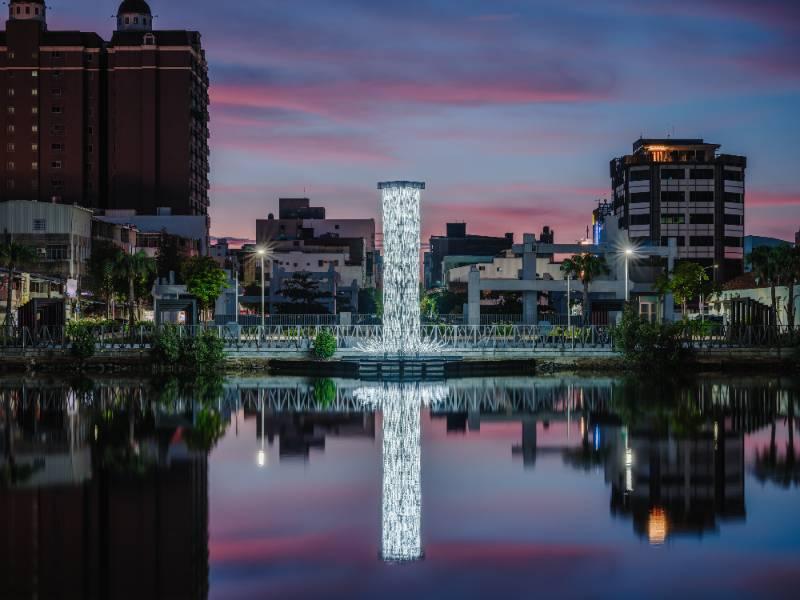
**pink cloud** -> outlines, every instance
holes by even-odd
[[[747,191],[746,200],[748,207],[767,207],[794,206],[800,209],[800,192],[796,193],[777,192],[765,190],[756,189]]]

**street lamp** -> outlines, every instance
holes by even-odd
[[[625,262],[624,274],[625,294],[625,302],[627,303],[629,300],[629,261],[635,254],[634,248],[629,247],[624,250]]]
[[[265,327],[265,274],[264,259],[267,251],[263,248],[258,248],[257,253],[260,259],[261,279],[261,326],[263,331]]]
[[[701,322],[704,322],[704,295],[701,288],[699,296],[699,309],[701,320]],[[719,266],[716,264],[703,268],[703,273],[709,269],[716,270]],[[701,280],[701,286],[702,284],[702,278]]]

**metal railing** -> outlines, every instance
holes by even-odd
[[[468,325],[429,324],[421,326],[421,336],[434,347],[463,351],[503,349],[609,349],[614,347],[613,328],[605,326],[518,325],[504,324],[472,326]],[[382,335],[382,325],[274,325],[265,327],[244,325],[200,325],[196,326],[162,326],[175,328],[181,336],[195,336],[204,331],[212,331],[224,341],[228,351],[255,351],[281,349],[302,351],[310,349],[317,335],[323,331],[333,334],[340,349],[357,349],[379,340]],[[683,335],[684,345],[698,349],[727,348],[775,348],[800,343],[800,330],[790,331],[786,326],[724,326],[716,325],[700,332],[686,330]],[[16,327],[11,330],[0,327],[0,348],[5,353],[68,350],[72,343],[65,327],[43,327],[34,329]],[[158,329],[155,325],[140,325],[131,329],[125,325],[97,326],[93,329],[96,351],[149,350],[157,337]]]

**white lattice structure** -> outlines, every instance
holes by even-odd
[[[374,349],[385,353],[402,355],[416,353],[424,350],[420,330],[419,286],[420,282],[420,210],[421,192],[426,186],[421,182],[396,181],[379,183],[378,187],[382,192],[384,270],[383,309],[383,338],[381,347]]]
[[[382,558],[389,562],[404,562],[418,560],[423,557],[421,533],[421,422],[421,408],[445,400],[448,395],[448,387],[441,385],[428,385],[416,383],[386,383],[372,387],[356,389],[355,396],[369,406],[382,411],[383,456],[382,497]]]

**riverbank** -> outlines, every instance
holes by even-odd
[[[609,350],[538,350],[528,351],[515,349],[477,352],[463,352],[454,360],[448,360],[443,367],[445,377],[484,376],[507,374],[527,375],[560,371],[595,373],[621,373],[628,370],[620,354]],[[105,351],[83,360],[57,350],[10,354],[6,353],[0,357],[0,372],[93,373],[128,371],[151,373],[164,372],[160,364],[146,349]],[[277,351],[273,352],[233,352],[227,354],[220,371],[228,373],[250,372],[289,375],[335,377],[355,377],[359,375],[358,355],[340,352],[330,361],[315,360],[298,352]],[[697,350],[693,359],[685,368],[697,372],[713,371],[717,372],[732,371],[757,372],[764,370],[779,372],[798,372],[795,348],[710,348]]]

